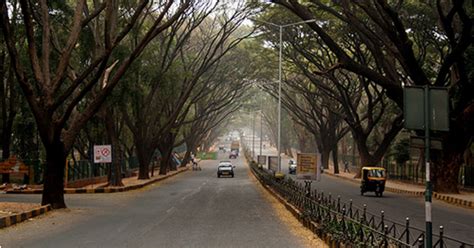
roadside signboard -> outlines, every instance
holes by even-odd
[[[258,164],[262,165],[266,165],[267,156],[265,155],[258,155],[257,159],[258,163]]]
[[[94,145],[94,163],[112,163],[112,146],[110,145]]]
[[[428,85],[422,86],[408,86],[404,88],[404,110],[405,128],[415,130],[424,130],[424,136],[417,139],[411,139],[411,146],[416,147],[424,147],[425,163],[426,188],[425,199],[425,210],[426,230],[425,234],[426,240],[426,247],[432,247],[432,229],[431,206],[432,198],[430,158],[430,149],[442,149],[442,143],[431,142],[430,131],[449,131],[449,96],[447,88],[436,87],[432,87]]]
[[[427,95],[425,94],[425,90],[423,86],[406,86],[404,89],[404,110],[405,128],[415,130],[424,130],[425,126],[425,122],[424,118],[426,109],[428,111],[429,125],[428,124],[430,130],[439,131],[449,131],[449,97],[447,88],[433,87],[429,87]],[[428,106],[425,106],[426,101],[425,96],[428,97]]]
[[[312,180],[319,180],[320,178],[321,157],[319,154],[313,153],[298,153],[297,156],[297,178],[299,179]]]
[[[274,171],[272,172],[277,172],[278,170],[278,156],[268,156],[268,169]]]

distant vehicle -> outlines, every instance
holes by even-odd
[[[370,191],[375,192],[376,196],[381,197],[383,196],[384,189],[385,187],[386,177],[386,173],[384,168],[380,167],[362,167],[361,176],[362,174],[361,184],[360,189],[361,187],[361,195],[362,195],[366,192]]]
[[[290,159],[289,162],[288,173],[291,174],[296,174],[296,170],[297,166],[296,161],[292,159]]]
[[[229,159],[236,159],[238,155],[238,152],[234,150],[235,151],[231,151],[229,155]]]
[[[233,169],[235,168],[230,161],[221,161],[218,166],[217,177],[219,178],[222,176],[229,176],[234,177],[234,171]]]
[[[240,142],[235,140],[235,142],[234,140],[231,144],[230,150],[231,152],[235,151],[237,156],[238,156],[240,148]]]

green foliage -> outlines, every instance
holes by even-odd
[[[12,140],[11,153],[17,155],[23,160],[34,159],[38,159],[41,146],[39,145],[40,143],[35,121],[31,113],[24,103],[20,108],[19,112],[15,118],[13,128],[14,132],[12,136]]]
[[[393,155],[397,164],[399,165],[403,165],[404,163],[410,159],[409,146],[409,139],[405,138],[400,140],[394,145],[393,150]]]

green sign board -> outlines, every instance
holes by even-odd
[[[421,86],[408,86],[404,88],[404,109],[405,129],[422,130],[425,128],[424,114],[425,106],[425,87]],[[429,108],[428,106],[429,114],[429,123],[430,130],[437,131],[449,131],[449,98],[447,88],[429,87],[427,97],[428,95]]]
[[[266,165],[267,156],[265,155],[258,155],[257,158],[258,164],[262,165]]]

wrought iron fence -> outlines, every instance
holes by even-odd
[[[366,206],[360,208],[353,206],[352,201],[346,202],[342,202],[340,197],[335,198],[330,194],[325,194],[316,190],[311,190],[310,183],[303,184],[302,182],[295,181],[290,178],[278,180],[265,170],[257,167],[255,163],[251,163],[251,169],[260,181],[269,186],[296,208],[303,214],[303,218],[306,222],[311,221],[318,224],[317,230],[312,230],[319,234],[329,234],[336,240],[342,243],[357,247],[424,247],[424,242],[425,234],[424,230],[411,226],[409,218],[403,223],[396,222],[385,218],[383,210],[380,214],[375,214],[368,211]],[[433,235],[434,247],[451,247],[474,248],[474,245],[451,238],[447,237],[443,234],[443,227],[441,227],[438,235]]]

